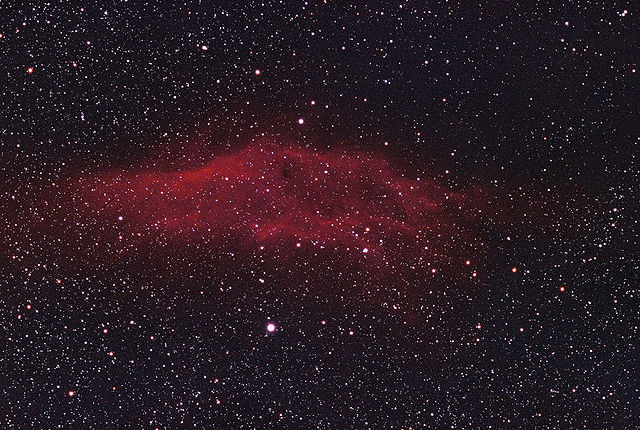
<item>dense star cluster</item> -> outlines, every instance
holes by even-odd
[[[0,280],[0,428],[322,428],[635,428],[640,426],[638,236],[635,196],[640,189],[638,100],[639,14],[633,3],[582,1],[547,5],[509,1],[497,5],[450,1],[347,2],[326,0],[219,2],[4,2],[0,3],[0,254],[2,273]]]

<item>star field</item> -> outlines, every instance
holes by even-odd
[[[472,3],[446,1],[346,2],[308,1],[186,2],[5,2],[0,5],[0,328],[0,423],[2,428],[322,428],[637,428],[640,424],[638,258],[638,213],[634,199],[639,190],[638,143],[639,12],[634,2]]]

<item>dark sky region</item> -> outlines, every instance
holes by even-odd
[[[574,428],[623,429],[640,427],[638,257],[639,125],[640,13],[633,2],[292,1],[235,2],[0,2],[0,386],[0,428],[123,428],[144,429],[205,428],[270,429]]]

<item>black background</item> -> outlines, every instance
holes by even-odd
[[[638,190],[639,20],[633,2],[362,2],[310,1],[280,2],[104,2],[1,2],[0,9],[0,128],[2,205],[27,207],[38,191],[67,176],[143,163],[159,154],[169,163],[204,164],[216,153],[233,150],[265,136],[315,148],[343,146],[382,154],[404,171],[427,176],[457,191],[478,187],[494,198],[494,209],[509,216],[482,220],[482,229],[491,239],[490,257],[478,264],[483,280],[473,288],[442,278],[434,295],[414,299],[417,320],[407,324],[407,311],[332,301],[306,294],[287,277],[287,266],[267,274],[264,286],[256,283],[260,266],[253,259],[197,267],[192,277],[157,274],[154,268],[92,273],[81,268],[64,276],[43,261],[13,259],[10,238],[0,280],[0,359],[3,427],[126,428],[380,428],[469,427],[630,428],[639,425],[637,213],[634,198]],[[3,229],[18,231],[15,217],[3,211]],[[266,321],[276,321],[279,330],[266,336]],[[171,265],[179,266],[189,257],[177,255]]]

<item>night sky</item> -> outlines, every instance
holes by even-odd
[[[640,272],[637,195],[640,190],[640,12],[634,2],[550,2],[320,1],[170,2],[125,0],[96,2],[1,2],[0,14],[0,428],[226,429],[633,428],[640,426]]]

